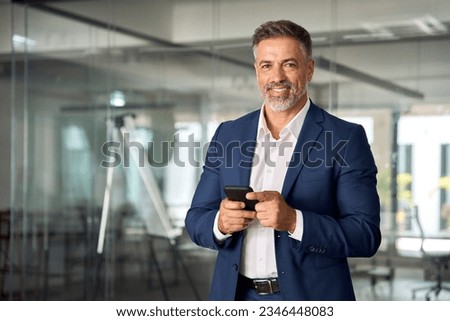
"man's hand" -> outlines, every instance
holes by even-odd
[[[256,213],[256,217],[264,227],[269,227],[281,231],[286,231],[293,233],[296,227],[296,213],[294,209],[287,204],[279,192],[275,191],[265,191],[261,192],[253,192],[247,193],[246,197],[251,200],[259,200],[255,207]]]
[[[218,227],[220,232],[224,234],[231,234],[242,230],[247,228],[252,221],[256,218],[256,212],[244,210],[245,206],[244,202],[235,201],[231,201],[226,198],[221,201],[218,223]]]

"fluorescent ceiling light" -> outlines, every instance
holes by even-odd
[[[414,22],[419,28],[421,30],[425,33],[432,35],[442,33],[444,33],[448,31],[446,26],[433,16],[427,15],[427,16],[416,19],[414,19]]]
[[[347,40],[360,41],[364,41],[376,39],[381,40],[379,39],[386,40],[392,40],[400,38],[398,37],[397,37],[391,33],[371,33],[369,34],[353,34],[345,35],[344,34],[343,39]]]
[[[323,36],[321,37],[314,37],[311,39],[313,43],[316,42],[325,42],[329,39],[327,37]]]
[[[13,43],[14,47],[32,47],[36,46],[36,41],[30,38],[25,37],[20,35],[14,34],[12,38]]]

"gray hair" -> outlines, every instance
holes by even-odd
[[[253,52],[256,57],[256,48],[259,43],[264,40],[274,38],[285,37],[289,37],[294,39],[298,41],[305,51],[308,58],[312,58],[312,43],[311,38],[309,33],[306,29],[299,25],[291,21],[287,20],[281,20],[277,21],[269,21],[259,26],[255,31],[252,38],[252,42]]]

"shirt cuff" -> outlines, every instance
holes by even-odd
[[[231,234],[224,234],[219,230],[218,226],[219,210],[216,215],[213,227],[213,233],[215,238],[218,243],[221,243],[233,235]]]
[[[293,233],[289,233],[289,235],[290,237],[299,241],[303,240],[302,239],[303,233],[303,215],[301,211],[296,209],[295,208],[297,218],[296,223],[296,227]]]

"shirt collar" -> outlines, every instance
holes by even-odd
[[[298,139],[303,123],[310,106],[310,101],[308,98],[307,101],[303,107],[287,125],[282,129],[281,133],[281,137],[285,136],[288,130],[296,139]],[[257,139],[258,140],[262,139],[265,135],[270,133],[267,124],[264,114],[264,102],[263,104],[260,113],[258,126]]]

